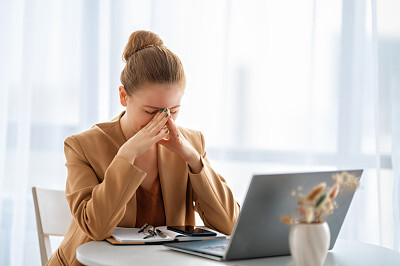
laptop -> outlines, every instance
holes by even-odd
[[[326,182],[328,186],[334,185],[332,174],[344,172],[342,171],[330,171],[328,172],[294,173],[286,174],[258,175],[253,176],[250,184],[240,213],[233,230],[230,238],[226,239],[186,242],[173,242],[162,244],[168,248],[174,250],[217,260],[233,260],[265,257],[290,255],[288,237],[290,226],[284,224],[279,220],[282,215],[292,215],[296,207],[290,192],[301,186],[304,194],[309,192],[313,187],[321,182]],[[331,240],[329,249],[333,248],[351,202],[354,194],[354,189],[341,189],[337,199],[338,208],[332,214],[328,216],[326,220],[329,225],[331,233]],[[360,178],[363,170],[346,170],[346,171]]]

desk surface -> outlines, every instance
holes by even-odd
[[[132,265],[134,261],[135,265],[199,265],[203,266],[214,265],[293,265],[291,256],[263,258],[259,259],[228,261],[219,262],[209,259],[183,253],[167,249],[161,245],[136,245],[116,246],[112,245],[105,241],[93,241],[82,245],[77,249],[76,254],[78,261],[86,265]],[[365,266],[372,265],[400,265],[400,253],[394,251],[386,248],[369,244],[338,239],[334,251],[330,251],[324,264],[325,266],[336,265],[361,265]]]

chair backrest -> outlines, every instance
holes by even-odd
[[[49,236],[64,236],[69,228],[72,218],[68,204],[65,197],[65,192],[63,191],[54,190],[32,187],[32,192],[36,216],[36,220],[40,251],[42,265],[46,265],[49,259],[52,254]]]

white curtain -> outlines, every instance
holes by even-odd
[[[40,265],[39,252],[30,186],[64,189],[66,176],[63,141],[67,136],[85,130],[95,123],[109,120],[120,112],[117,89],[120,84],[119,77],[123,67],[122,52],[131,32],[141,29],[152,30],[162,37],[166,45],[180,57],[184,65],[188,82],[178,123],[187,127],[202,130],[206,137],[208,153],[215,169],[225,177],[239,202],[243,201],[252,173],[262,173],[361,168],[365,170],[361,187],[354,199],[339,237],[400,249],[399,179],[400,175],[400,41],[399,1],[394,0],[337,0],[333,1],[261,0],[190,1],[184,0],[123,1],[37,0],[2,0],[0,6],[0,265]]]

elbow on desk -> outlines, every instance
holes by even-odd
[[[86,211],[86,207],[82,210],[78,210],[74,213],[73,217],[75,222],[80,229],[84,232],[86,236],[96,241],[101,241],[109,237],[110,237],[116,226],[116,225],[120,219],[119,215],[110,219],[105,218],[98,215],[89,215]]]
[[[102,234],[103,235],[98,234],[100,235],[93,235],[89,236],[92,240],[97,241],[101,241],[106,239],[110,237],[112,235],[108,235]]]
[[[113,232],[114,228],[109,228],[103,224],[90,224],[83,222],[79,222],[78,225],[83,232],[90,238],[95,241],[101,241],[111,236],[112,232]]]
[[[90,238],[95,241],[101,241],[106,239],[110,237],[112,233],[112,230],[110,233],[109,230],[102,230],[104,231],[96,230],[84,230],[85,234]]]

